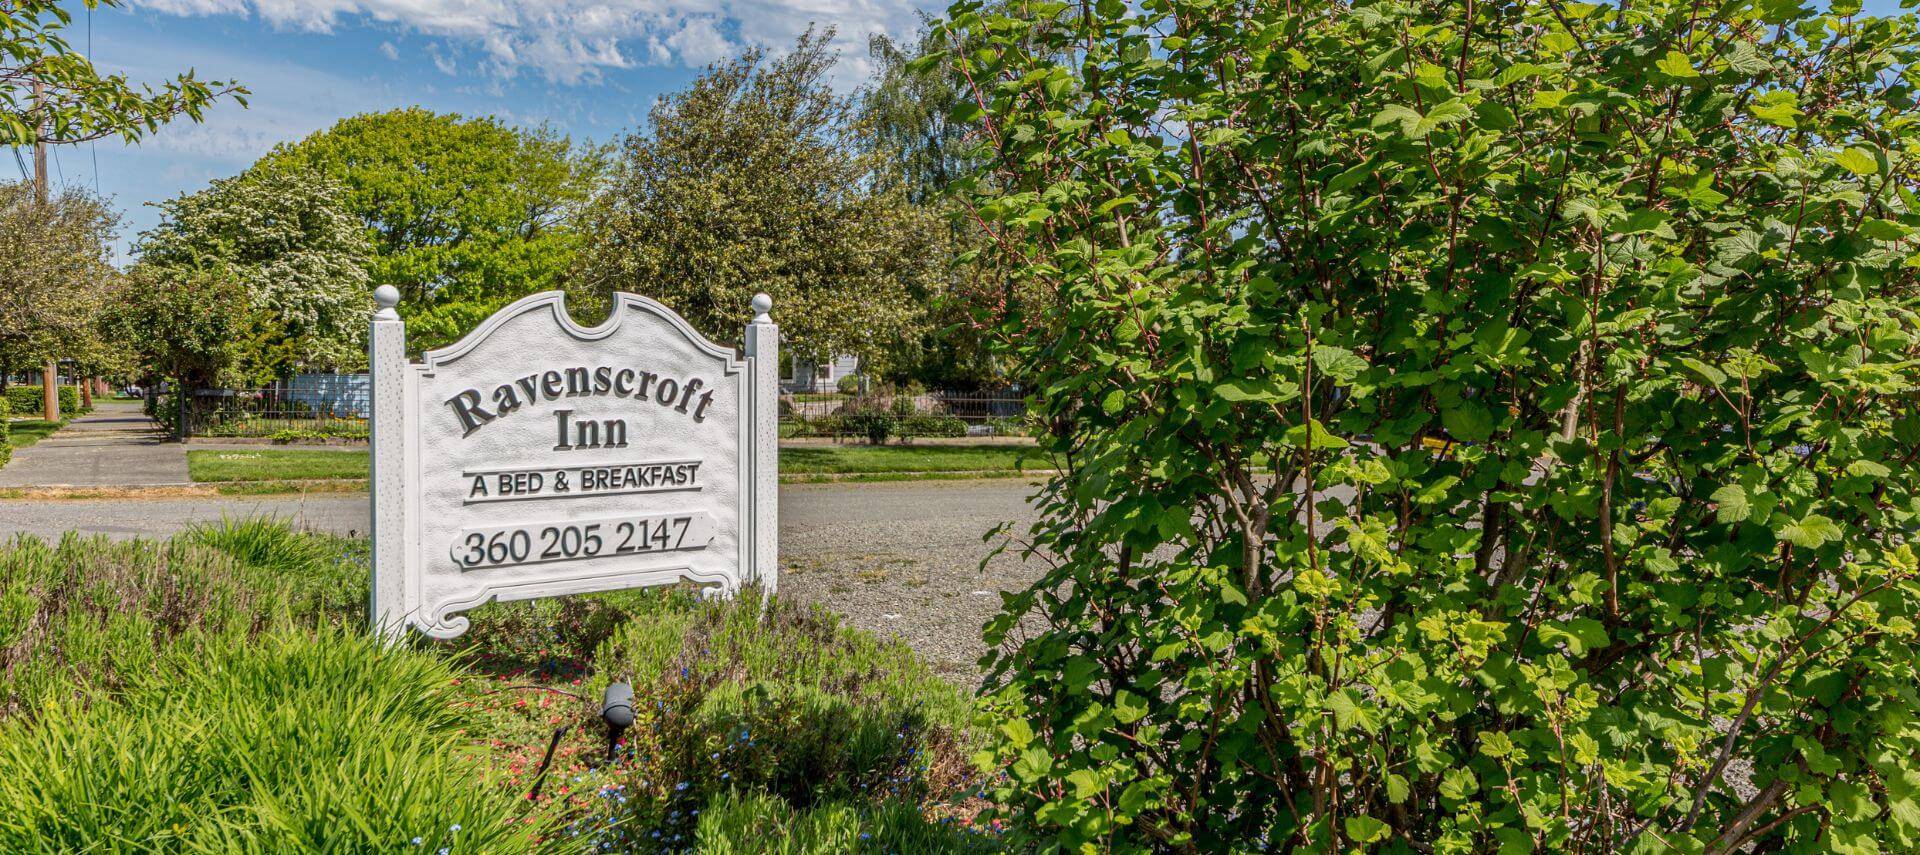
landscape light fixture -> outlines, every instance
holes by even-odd
[[[610,763],[614,758],[616,746],[620,737],[635,721],[635,712],[633,706],[633,690],[630,684],[623,682],[614,682],[607,687],[603,695],[601,718],[607,723],[607,758]]]

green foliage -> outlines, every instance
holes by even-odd
[[[105,200],[85,191],[70,188],[41,201],[30,182],[0,182],[0,370],[8,373],[37,369],[49,358],[100,358],[111,346],[99,334],[99,320],[119,277],[112,264],[112,246],[120,219]],[[0,31],[0,44],[7,38]]]
[[[0,395],[0,467],[4,466],[9,462],[13,452],[10,424],[11,414],[11,406],[6,397]]]
[[[861,150],[852,128],[852,105],[831,88],[828,34],[808,33],[791,52],[771,61],[757,49],[711,68],[687,89],[663,98],[650,111],[648,129],[624,140],[612,186],[594,205],[589,219],[595,251],[580,257],[579,282],[602,295],[623,290],[646,294],[673,308],[707,336],[723,342],[737,339],[756,290],[772,296],[785,349],[816,362],[850,353],[873,366],[917,331],[922,310],[909,288],[939,270],[945,230],[935,214],[911,204],[901,188],[882,189],[869,180],[880,164]]]
[[[242,280],[223,265],[185,267],[141,265],[135,268],[110,317],[116,336],[134,352],[139,363],[161,375],[195,388],[209,384],[235,362],[250,321],[248,309],[252,298]],[[149,399],[148,414],[171,423],[176,417],[176,399],[170,394],[164,402],[157,396]]]
[[[255,168],[293,168],[315,172],[344,186],[343,207],[363,224],[373,254],[365,263],[367,282],[401,288],[411,347],[426,349],[449,344],[507,302],[556,286],[580,243],[573,221],[598,184],[605,160],[598,148],[580,148],[548,129],[519,129],[491,117],[471,118],[410,108],[350,117],[299,142],[278,147]]]
[[[161,223],[144,234],[136,249],[142,266],[187,272],[211,270],[234,279],[245,294],[241,333],[231,343],[231,372],[239,382],[256,382],[305,370],[351,370],[365,365],[364,334],[371,290],[365,268],[372,256],[359,220],[347,206],[344,186],[310,169],[269,164],[257,165],[238,177],[216,180],[206,189],[161,203]],[[135,335],[151,334],[136,327]]]
[[[613,680],[631,680],[638,719],[625,738],[619,763],[598,772],[591,781],[607,801],[607,813],[579,819],[571,830],[593,846],[686,845],[697,837],[701,808],[743,792],[801,810],[824,804],[872,800],[878,808],[895,799],[915,804],[959,793],[968,779],[963,753],[971,707],[964,696],[899,644],[842,628],[831,614],[747,593],[730,602],[706,603],[689,594],[652,595],[634,599],[628,615],[594,656],[594,692]]]
[[[201,81],[191,70],[166,82],[159,89],[130,83],[124,74],[102,75],[86,55],[74,49],[64,35],[72,20],[70,5],[51,0],[16,0],[0,8],[0,88],[0,144],[22,148],[38,142],[69,144],[116,136],[130,144],[148,136],[164,124],[183,115],[199,122],[206,108],[229,95],[244,105],[245,89],[228,81]],[[83,0],[87,8],[120,6],[120,0]],[[36,95],[34,81],[43,85]]]
[[[838,855],[842,853],[932,853],[1000,851],[995,839],[976,829],[963,830],[948,823],[929,822],[914,803],[897,800],[880,802],[876,805],[854,802],[828,803],[799,811],[776,797],[752,793],[730,793],[711,802],[699,818],[694,851],[706,855]]]
[[[210,650],[243,644],[262,631],[323,625],[364,626],[366,586],[365,567],[346,559],[351,554],[338,541],[293,533],[277,523],[250,521],[203,528],[173,541],[113,543],[70,535],[56,545],[21,536],[0,550],[0,681],[0,719],[50,697],[78,697],[94,689],[114,690],[153,668],[170,649]]]
[[[50,703],[28,719],[0,725],[0,847],[10,851],[401,851],[409,849],[515,853],[538,850],[528,826],[518,823],[515,795],[477,778],[448,662],[430,655],[394,648],[361,631],[271,632],[245,645],[175,650],[128,674],[128,684],[113,695]]]
[[[996,794],[1033,844],[1106,851],[1911,851],[1920,846],[1915,758],[1916,480],[1920,475],[1916,204],[1915,21],[1783,3],[1473,4],[1125,2],[979,4],[965,0],[946,25],[954,66],[978,87],[956,117],[976,123],[988,163],[968,189],[999,264],[1058,293],[1057,311],[1015,315],[1004,339],[1063,471],[1045,488],[1029,544],[1053,568],[990,624],[988,701],[1006,739],[985,759],[1006,777]]]
[[[40,386],[25,386],[14,384],[6,389],[6,400],[14,413],[44,413],[46,409],[46,399]],[[70,419],[76,415],[83,415],[81,408],[81,390],[75,386],[60,386],[60,419]]]

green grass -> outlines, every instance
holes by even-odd
[[[860,444],[785,446],[780,449],[780,468],[783,475],[947,472],[1017,472],[1023,469],[1052,468],[1029,445],[979,444],[870,445]]]
[[[11,442],[15,448],[30,446],[66,424],[67,420],[48,421],[43,419],[20,419],[11,421],[9,425]]]
[[[234,450],[192,450],[187,453],[190,478],[197,482],[274,481],[312,479],[364,479],[369,476],[370,452],[363,450],[238,449]]]
[[[789,445],[780,450],[781,475],[798,477],[789,480],[810,480],[812,476],[856,476],[854,480],[897,480],[928,473],[1012,475],[1028,470],[1052,468],[1028,446],[980,443],[929,445]],[[194,482],[259,482],[367,478],[370,456],[366,450],[260,449],[194,450],[188,452],[189,473]]]

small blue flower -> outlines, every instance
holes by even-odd
[[[416,837],[412,839],[411,844],[417,846],[422,845],[423,841],[422,837]]]
[[[452,825],[450,829],[453,832],[458,833],[462,828],[461,824],[457,824]]]

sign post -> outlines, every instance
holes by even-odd
[[[378,631],[397,637],[409,626],[435,638],[453,638],[469,627],[461,613],[493,600],[512,600],[691,582],[725,597],[754,582],[770,593],[777,584],[777,456],[778,334],[766,295],[755,295],[740,354],[709,341],[668,308],[642,296],[616,293],[611,316],[596,328],[574,324],[558,291],[531,295],[504,308],[457,343],[408,362],[396,289],[380,287],[370,331],[373,556],[372,621]]]

